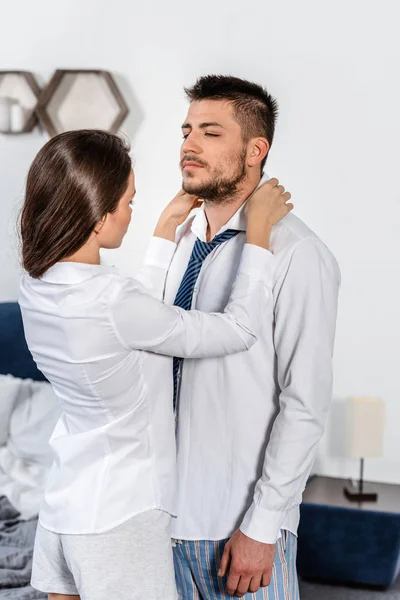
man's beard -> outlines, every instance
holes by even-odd
[[[191,179],[184,180],[182,186],[185,192],[195,195],[203,199],[209,203],[216,203],[220,204],[227,203],[234,200],[240,188],[240,185],[246,177],[246,147],[235,158],[237,165],[234,173],[229,177],[224,177],[222,168],[217,166],[214,171],[212,178],[208,181],[196,183],[189,180]]]

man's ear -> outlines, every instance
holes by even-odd
[[[249,142],[248,155],[247,161],[249,166],[253,167],[259,165],[264,159],[267,155],[269,150],[270,145],[266,138],[258,137],[254,138]]]

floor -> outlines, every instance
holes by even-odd
[[[333,586],[300,581],[300,600],[400,600],[400,578],[389,590],[383,591],[373,591],[362,589],[355,589],[338,586]],[[45,600],[48,596],[35,591],[29,585],[25,588],[20,588],[13,590],[0,590],[0,597],[9,600]]]
[[[400,600],[400,577],[388,590],[382,591],[369,590],[319,584],[303,581],[300,582],[300,600]]]

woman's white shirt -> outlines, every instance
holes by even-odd
[[[19,299],[27,342],[36,363],[52,385],[63,412],[50,440],[54,459],[40,515],[41,524],[47,529],[60,533],[99,533],[110,529],[143,511],[156,508],[175,514],[175,426],[172,402],[173,388],[171,356],[190,358],[212,357],[244,351],[253,345],[262,326],[264,310],[271,291],[273,258],[269,252],[256,246],[246,245],[228,306],[224,314],[210,314],[184,310],[161,303],[166,274],[176,247],[174,243],[152,237],[143,270],[134,278],[122,278],[113,267],[65,262],[58,263],[37,280],[25,275],[21,282]]]

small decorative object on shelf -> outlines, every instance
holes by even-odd
[[[377,502],[379,496],[373,486],[364,483],[364,458],[378,458],[382,456],[383,452],[384,431],[385,425],[385,404],[381,399],[370,397],[352,397],[347,400],[347,424],[348,452],[349,456],[360,460],[360,475],[357,485],[348,486],[344,487],[344,494],[347,499],[352,502]]]
[[[18,134],[27,133],[31,131],[37,123],[37,119],[35,111],[40,93],[40,89],[32,73],[24,71],[0,71],[0,133],[5,134]]]
[[[125,119],[129,111],[128,107],[110,72],[99,70],[57,70],[40,96],[37,113],[42,125],[50,136],[54,136],[65,131],[80,129],[101,129],[116,133]]]

